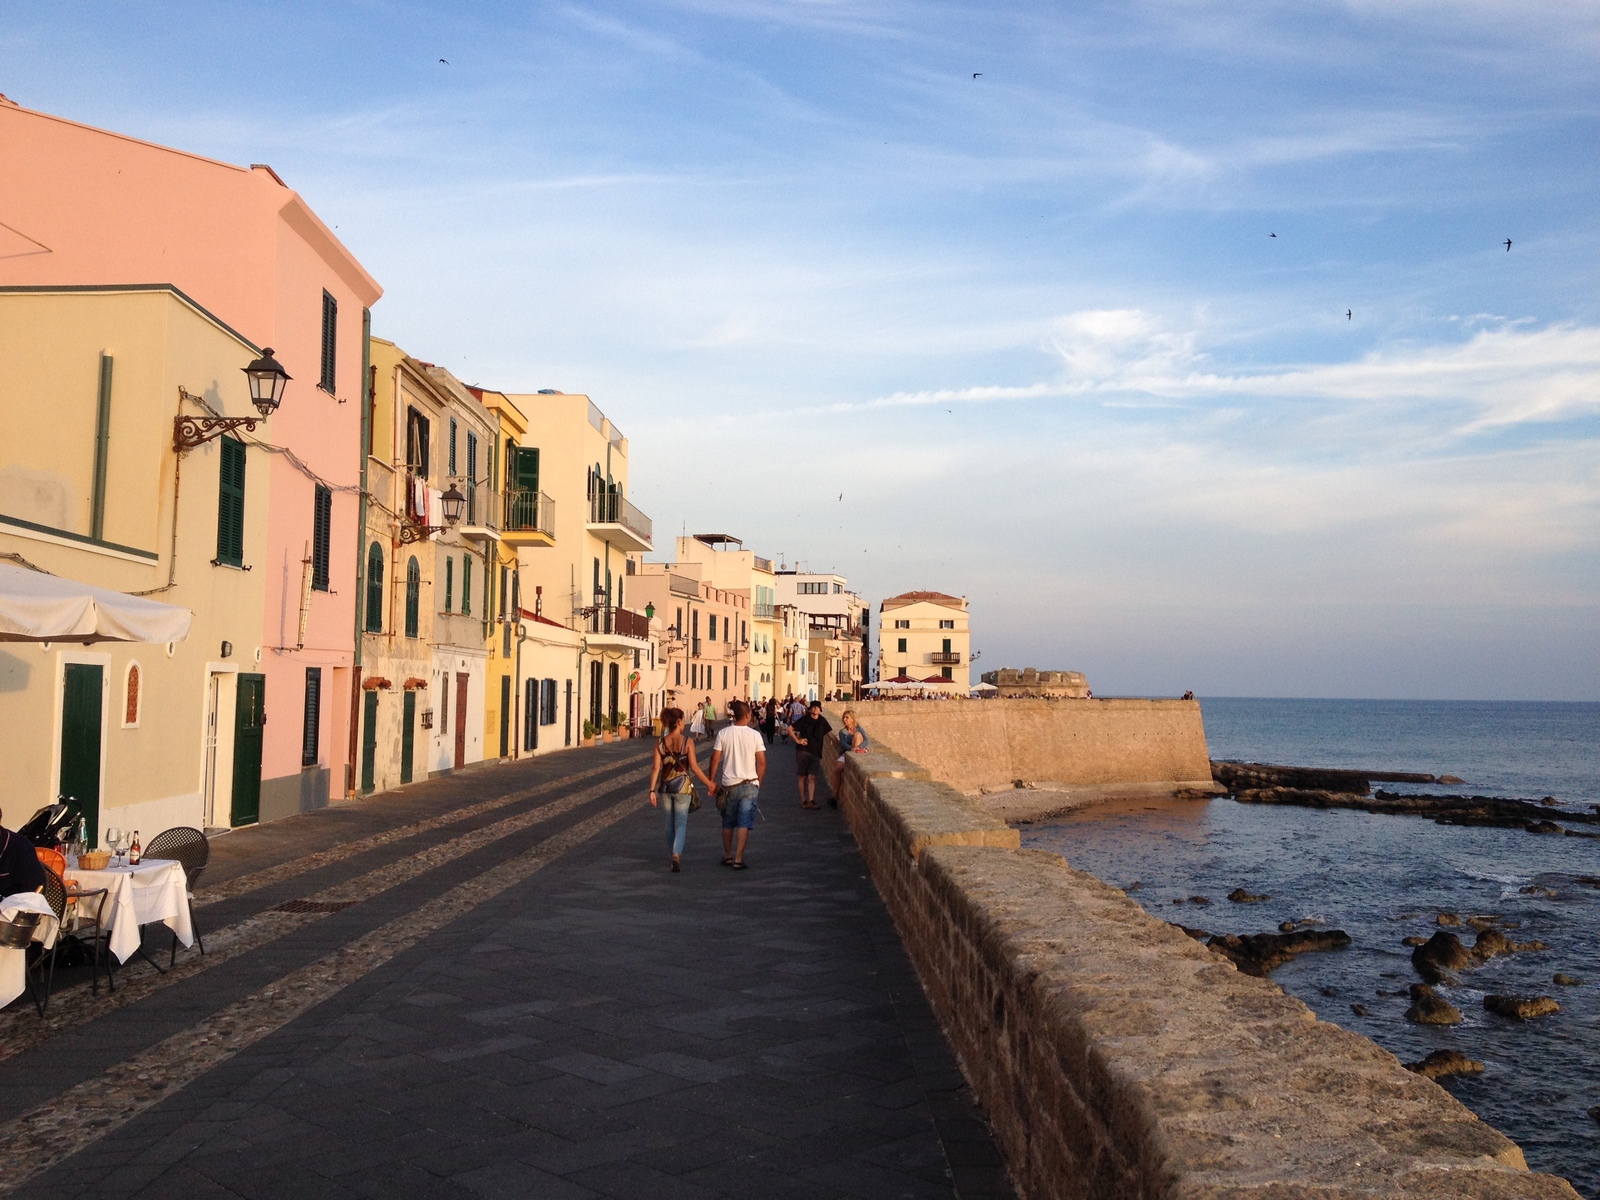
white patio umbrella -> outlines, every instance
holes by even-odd
[[[985,693],[996,692],[1000,689],[995,685],[987,682],[980,682],[971,686],[970,691],[980,693]]]
[[[89,643],[107,641],[166,643],[186,639],[192,620],[191,610],[0,562],[0,642],[40,642]]]

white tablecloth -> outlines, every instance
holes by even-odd
[[[99,871],[68,868],[65,878],[85,892],[105,887],[108,891],[101,913],[102,925],[111,929],[110,948],[120,962],[125,962],[138,948],[141,942],[140,925],[164,922],[186,947],[194,944],[185,873],[180,864],[172,860],[146,859],[136,866],[109,867]]]
[[[48,946],[53,941],[57,926],[56,919],[45,898],[37,893],[20,893],[0,899],[0,922],[9,921],[14,913],[31,911],[41,914],[42,919],[33,933],[33,940]],[[25,950],[0,948],[0,1007],[10,1003],[26,989],[26,971]]]

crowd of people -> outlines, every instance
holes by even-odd
[[[679,873],[685,848],[689,814],[701,806],[696,781],[703,785],[721,814],[723,866],[742,871],[749,868],[745,856],[767,770],[767,749],[785,740],[794,748],[799,805],[802,809],[819,810],[816,788],[826,737],[834,731],[817,700],[807,702],[791,696],[780,702],[773,698],[754,705],[741,699],[729,702],[729,721],[714,734],[708,768],[699,765],[698,743],[716,723],[716,710],[709,697],[693,708],[687,722],[682,708],[668,707],[662,714],[662,732],[655,748],[650,779],[649,803],[662,809],[670,852],[669,870]],[[852,710],[844,711],[837,735],[839,755],[867,750],[868,740]],[[837,807],[837,799],[829,795],[828,804]]]

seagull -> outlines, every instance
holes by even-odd
[[[1504,242],[1505,247],[1507,252],[1510,252],[1513,243],[1511,239],[1507,238]]]
[[[839,495],[839,501],[842,502],[843,496],[842,492]]]
[[[1353,315],[1352,310],[1347,309],[1347,320],[1353,320]]]
[[[976,79],[982,76],[982,72],[974,72],[972,75],[972,79]]]
[[[448,61],[443,58],[439,58],[438,62],[445,65],[449,65]]]
[[[1270,238],[1276,238],[1276,235],[1277,236],[1275,232],[1268,233]]]

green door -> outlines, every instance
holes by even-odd
[[[538,448],[517,447],[515,451],[514,467],[515,485],[518,490],[537,496],[539,489],[539,468],[540,452]]]
[[[98,845],[98,817],[102,744],[102,703],[103,669],[100,665],[68,663],[64,671],[59,793],[75,802],[82,811],[92,845]]]
[[[235,716],[233,778],[230,823],[234,827],[258,823],[259,818],[261,769],[265,716],[264,702],[265,676],[260,674],[239,673],[238,678]]]
[[[377,740],[378,695],[376,691],[369,690],[364,693],[363,700],[362,754],[361,765],[361,788],[364,793],[373,792],[375,785],[375,764]]]
[[[412,760],[415,739],[416,691],[408,689],[404,692],[403,703],[403,722],[400,773],[400,783],[405,784],[412,782],[413,776]]]
[[[502,759],[510,754],[510,726],[512,694],[510,676],[502,676],[500,693],[499,734],[499,755]]]

